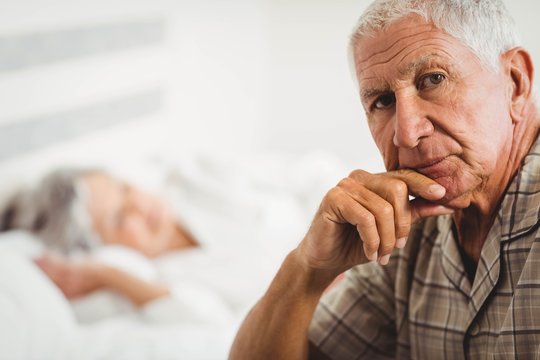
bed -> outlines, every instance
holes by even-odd
[[[109,359],[225,359],[236,330],[249,309],[263,293],[287,252],[294,248],[303,235],[325,190],[338,180],[343,171],[338,160],[327,154],[315,153],[295,158],[272,155],[230,159],[193,155],[183,161],[177,158],[141,165],[139,171],[132,165],[122,173],[139,174],[138,181],[156,189],[158,175],[162,173],[162,194],[181,204],[185,222],[203,232],[206,238],[216,239],[195,250],[181,251],[150,260],[127,248],[107,247],[99,249],[94,255],[109,263],[147,279],[159,278],[170,286],[174,296],[154,301],[137,310],[115,294],[103,291],[69,302],[31,260],[43,252],[40,241],[28,233],[18,231],[0,233],[0,358],[19,359]],[[141,174],[152,174],[151,179],[143,180]]]

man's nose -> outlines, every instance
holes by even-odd
[[[393,142],[396,147],[411,148],[417,147],[421,139],[429,136],[433,133],[434,129],[433,125],[427,117],[423,104],[423,100],[414,94],[396,94],[394,133]]]

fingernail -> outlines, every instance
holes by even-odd
[[[371,261],[376,261],[378,258],[378,253],[377,251],[375,252],[369,257],[367,258]]]
[[[379,264],[382,265],[387,265],[389,261],[390,257],[390,254],[389,254],[382,256],[379,260]]]
[[[446,191],[446,189],[442,186],[438,184],[433,184],[428,187],[428,192],[433,195],[435,196],[442,197],[445,195]]]
[[[405,247],[407,239],[406,237],[402,237],[404,238],[397,239],[395,246],[396,248],[401,249]]]

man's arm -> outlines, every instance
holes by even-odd
[[[286,258],[268,290],[249,314],[239,331],[230,355],[230,359],[298,359],[307,358],[308,348],[307,330],[314,311],[323,292],[334,278],[333,274],[309,272],[299,263],[298,254],[295,249]]]
[[[450,213],[452,210],[432,202],[444,197],[445,189],[432,180],[417,173],[407,170],[375,175],[360,171],[353,172],[349,177],[343,180],[325,196],[306,236],[296,249],[288,255],[266,293],[248,315],[238,333],[230,353],[230,359],[291,359],[324,358],[316,348],[309,344],[308,335],[309,324],[322,293],[338,274],[356,265],[376,260],[383,265],[388,263],[389,255],[394,247],[403,247],[412,223],[424,217]],[[409,202],[409,194],[420,197]]]

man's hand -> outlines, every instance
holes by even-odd
[[[383,265],[387,264],[392,249],[404,247],[412,224],[422,218],[452,213],[451,209],[433,202],[444,198],[445,188],[426,176],[410,170],[401,170],[379,174],[373,174],[357,169],[326,194],[306,236],[297,249],[301,260],[310,268],[316,270],[327,270],[338,274],[355,265],[376,260]],[[413,201],[408,200],[410,195],[417,196]]]
[[[311,353],[308,344],[308,327],[321,295],[336,276],[355,265],[378,259],[381,264],[387,264],[391,251],[396,247],[403,247],[410,230],[411,224],[425,217],[452,213],[451,209],[434,203],[444,197],[445,189],[434,181],[418,173],[408,170],[403,170],[379,174],[372,174],[358,170],[342,181],[325,196],[308,232],[299,246],[288,255],[266,293],[249,314],[240,329],[231,349],[230,359],[306,359]],[[408,200],[410,195],[417,196],[413,201]]]

